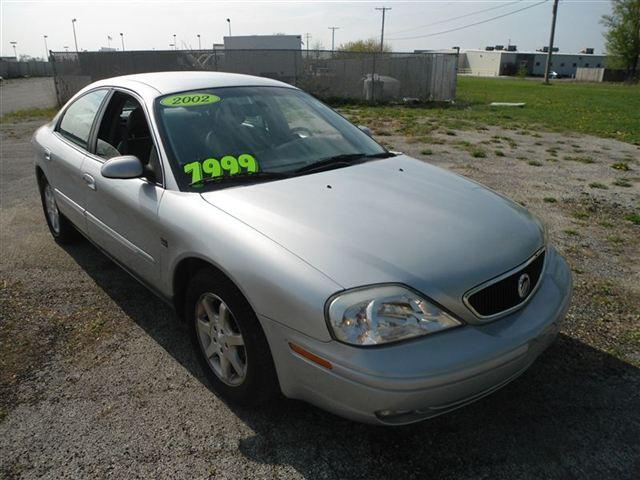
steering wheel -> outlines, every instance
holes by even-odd
[[[313,136],[313,134],[308,128],[304,127],[295,127],[290,129],[290,130],[293,134],[297,134],[301,138],[306,138],[312,136]]]

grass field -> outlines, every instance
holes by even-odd
[[[58,110],[57,106],[50,108],[35,108],[20,110],[3,115],[1,119],[2,123],[6,123],[20,121],[25,121],[38,118],[44,118],[49,119],[54,117]]]
[[[540,80],[466,77],[460,76],[458,80],[456,105],[447,107],[437,108],[358,107],[361,120],[385,117],[397,118],[405,123],[409,133],[428,134],[428,125],[426,131],[411,131],[416,125],[415,118],[427,116],[439,121],[442,126],[459,129],[474,128],[480,125],[497,125],[513,129],[525,129],[578,132],[616,139],[640,145],[640,85],[582,83],[558,81],[549,86],[543,85]],[[489,107],[490,102],[526,102],[525,108]]]

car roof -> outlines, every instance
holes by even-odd
[[[151,87],[162,95],[176,92],[209,88],[240,86],[270,86],[294,88],[292,85],[272,79],[248,75],[222,72],[196,71],[174,71],[170,72],[158,72],[137,74],[115,77],[96,82],[95,86],[101,85],[120,86],[131,86],[133,82]]]

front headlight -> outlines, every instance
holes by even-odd
[[[379,286],[349,291],[335,297],[330,303],[328,309],[328,323],[336,339],[349,344],[363,346],[384,344],[421,336],[458,326],[462,323],[421,296],[405,287],[394,285]]]

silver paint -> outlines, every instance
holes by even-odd
[[[550,344],[569,305],[572,283],[566,261],[549,245],[540,281],[525,303],[495,320],[478,317],[463,301],[470,291],[520,266],[546,245],[540,223],[520,206],[474,182],[404,155],[289,179],[200,193],[178,191],[153,114],[155,98],[168,93],[223,86],[291,86],[270,79],[212,72],[162,72],[113,78],[93,83],[77,94],[62,110],[84,93],[100,88],[118,89],[134,95],[142,103],[165,177],[160,186],[141,178],[113,179],[100,174],[105,160],[75,146],[54,131],[61,114],[34,134],[35,161],[53,187],[59,210],[96,244],[165,299],[172,299],[179,286],[173,277],[182,261],[196,258],[216,266],[236,284],[258,316],[270,346],[283,393],[361,422],[393,424],[408,423],[446,412],[493,391],[519,375]],[[356,348],[332,340],[325,321],[325,301],[344,289],[379,283],[405,284],[440,304],[467,325],[410,341],[373,348]],[[331,372],[291,351],[290,341],[333,363]],[[383,411],[411,411],[413,416],[382,416]],[[95,190],[83,178],[83,174],[93,177]]]

